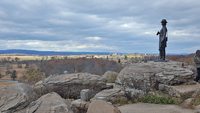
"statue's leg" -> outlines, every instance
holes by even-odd
[[[159,60],[163,59],[162,58],[162,48],[160,46],[159,51]]]
[[[163,49],[163,59],[165,62],[165,57],[166,55],[165,50],[165,46]]]
[[[165,61],[163,60],[165,60],[164,52],[165,54],[164,49],[162,46],[161,51],[161,60]]]

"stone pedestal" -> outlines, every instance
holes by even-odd
[[[81,98],[81,101],[89,101],[91,97],[91,94],[89,89],[83,89],[81,92],[81,96],[80,94]]]

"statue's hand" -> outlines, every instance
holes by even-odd
[[[159,30],[156,35],[160,34]]]

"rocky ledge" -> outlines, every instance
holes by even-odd
[[[66,74],[50,76],[44,80],[42,81],[40,81],[34,85],[34,90],[38,95],[42,95],[46,94],[50,92],[55,92],[62,96],[60,97],[67,98],[80,98],[80,93],[82,89],[89,89],[91,92],[91,96],[93,96],[101,90],[106,88],[106,83],[104,79],[99,75],[96,75],[88,73],[76,73],[72,74]]]
[[[124,68],[119,74],[116,81],[115,82],[117,87],[121,89],[126,92],[127,95],[131,97],[138,96],[142,96],[142,95],[154,90],[161,90],[165,91],[166,86],[186,85],[189,85],[197,83],[193,81],[196,75],[195,76],[194,72],[189,69],[186,69],[182,67],[182,63],[178,62],[168,61],[170,62],[157,62],[139,63],[133,64],[129,66]]]

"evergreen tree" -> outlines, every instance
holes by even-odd
[[[121,63],[120,59],[119,58],[118,63]]]
[[[16,70],[14,70],[11,76],[11,77],[14,81],[16,77],[17,79],[17,74]]]
[[[127,60],[127,55],[125,55],[125,60]]]

